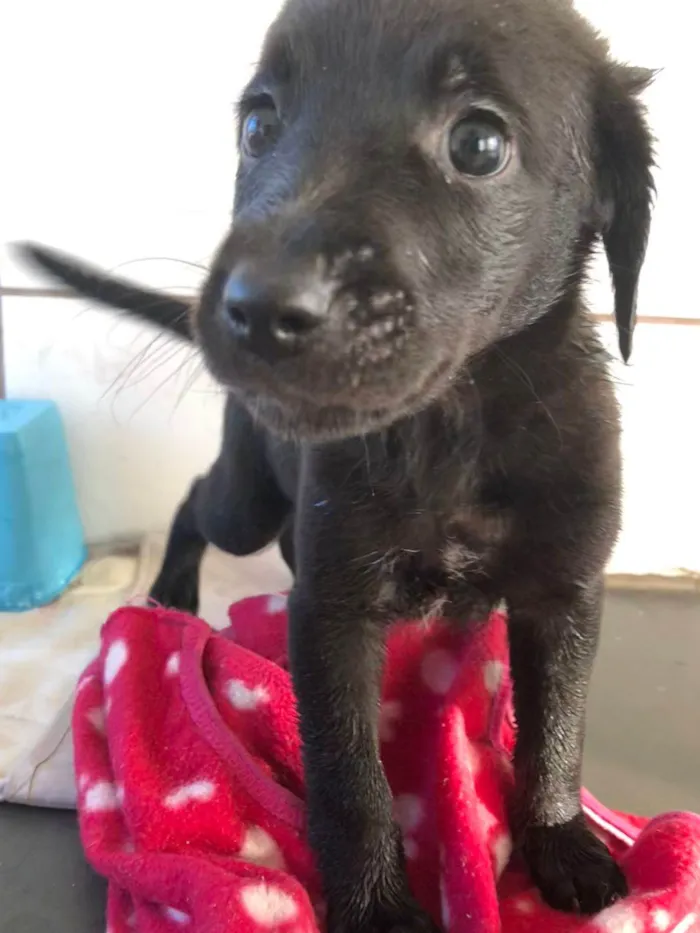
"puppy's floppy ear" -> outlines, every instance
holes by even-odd
[[[110,276],[92,267],[80,260],[51,248],[32,243],[19,243],[14,245],[14,251],[20,259],[32,265],[61,283],[69,286],[80,295],[94,300],[105,306],[124,311],[151,324],[170,332],[181,339],[189,341],[193,339],[189,321],[191,307],[189,302],[153,291]]]
[[[655,76],[651,71],[619,65],[612,63],[597,82],[594,111],[594,149],[596,224],[605,248],[615,294],[615,317],[621,354],[625,362],[629,360],[636,314],[638,280],[646,251],[653,198],[655,191],[652,170],[654,164],[653,141],[640,95]]]

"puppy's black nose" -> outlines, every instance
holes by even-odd
[[[233,269],[224,287],[221,309],[230,334],[250,351],[271,361],[279,357],[301,351],[310,336],[325,319],[325,308],[320,294],[313,287],[299,288],[286,287],[272,283],[261,274],[246,266]]]

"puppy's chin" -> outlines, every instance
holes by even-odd
[[[459,367],[455,364],[440,363],[418,387],[389,403],[382,400],[382,404],[375,407],[364,407],[338,400],[325,403],[312,401],[307,398],[257,392],[240,386],[228,386],[229,391],[245,405],[257,422],[274,434],[286,440],[315,444],[347,439],[381,431],[401,420],[417,414],[440,398],[452,385]]]
[[[393,422],[401,414],[390,410],[360,411],[338,405],[328,406],[316,406],[302,400],[291,406],[269,397],[251,395],[234,391],[258,423],[278,437],[300,443],[316,444],[346,439],[380,430]]]

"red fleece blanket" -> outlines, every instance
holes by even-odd
[[[74,713],[74,734],[81,834],[88,860],[109,882],[108,933],[271,933],[313,933],[325,926],[319,879],[304,833],[304,786],[293,693],[286,665],[286,618],[284,597],[248,599],[230,609],[231,628],[219,634],[200,620],[162,609],[129,607],[116,611],[103,628],[101,654],[80,679]],[[495,614],[486,625],[468,635],[443,626],[398,626],[390,636],[381,712],[382,754],[393,793],[396,819],[403,831],[411,883],[417,898],[449,933],[559,933],[579,931],[623,933],[692,933],[700,928],[700,816],[671,813],[651,821],[611,812],[585,793],[583,802],[592,824],[622,862],[632,892],[629,898],[590,920],[554,912],[542,903],[512,851],[504,807],[512,781],[510,758],[514,738],[504,618]]]

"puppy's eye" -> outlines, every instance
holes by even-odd
[[[274,145],[279,135],[281,127],[281,120],[274,105],[271,100],[261,104],[250,111],[244,119],[241,134],[241,146],[245,154],[252,158],[259,158]]]
[[[473,113],[456,123],[451,132],[449,143],[450,158],[454,166],[460,173],[475,177],[483,177],[493,175],[501,171],[509,160],[511,148],[504,123],[493,113],[482,111],[474,111]]]

